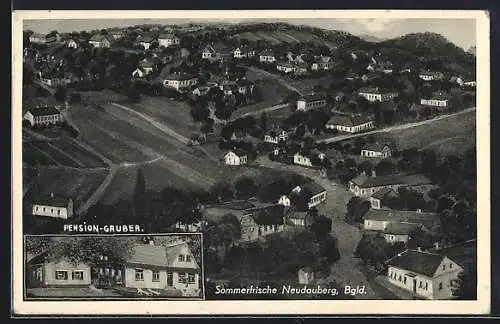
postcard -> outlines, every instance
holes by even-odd
[[[490,306],[490,148],[489,127],[490,95],[489,16],[483,11],[354,10],[236,11],[18,11],[13,13],[13,78],[12,287],[13,313],[20,315],[125,315],[201,316],[206,315],[487,314]]]

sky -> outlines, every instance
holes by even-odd
[[[192,21],[185,19],[62,19],[40,20],[24,20],[24,29],[30,29],[36,32],[45,33],[54,30],[65,32],[99,29],[113,27],[122,27],[141,24],[173,24],[219,22],[229,23],[248,22],[269,22],[274,21],[285,22],[298,25],[307,25],[332,30],[338,30],[345,31],[357,36],[368,36],[383,39],[398,37],[409,33],[424,32],[432,32],[440,34],[458,46],[466,50],[470,47],[476,45],[475,19],[456,19],[426,18],[396,19],[335,19],[327,18],[312,19],[261,19],[231,20],[227,19],[219,21],[204,21],[200,20]]]

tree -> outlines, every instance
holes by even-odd
[[[134,191],[133,196],[134,210],[135,218],[138,219],[144,220],[146,216],[145,213],[146,196],[145,194],[146,186],[144,174],[142,170],[143,169],[139,169],[137,173]]]
[[[387,252],[389,249],[389,245],[383,236],[376,235],[364,235],[357,246],[356,253],[365,263],[376,266],[380,266],[386,261],[388,256]]]
[[[201,103],[197,102],[191,107],[190,112],[191,116],[195,122],[199,122],[207,120],[207,119],[210,115],[210,110],[205,106],[207,105],[202,105]]]
[[[252,178],[246,177],[242,177],[235,182],[234,186],[236,191],[236,195],[237,199],[247,199],[255,195],[257,191],[257,186]]]
[[[476,262],[470,261],[464,264],[463,271],[459,273],[458,277],[458,281],[456,287],[453,287],[452,290],[453,296],[460,300],[477,300],[477,266]]]
[[[58,87],[54,95],[54,98],[59,102],[63,102],[65,101],[67,96],[67,92],[66,88],[62,87]]]
[[[313,220],[311,224],[310,225],[310,229],[316,236],[318,240],[322,240],[323,239],[330,234],[332,226],[332,219],[329,218],[323,215],[319,215],[315,214],[317,215],[311,215],[311,216]],[[317,209],[316,212],[317,214]]]
[[[371,207],[370,202],[355,196],[350,199],[346,206],[347,210],[345,217],[345,221],[350,224],[359,223],[363,223],[363,217],[368,211]]]
[[[25,239],[25,248],[26,252],[35,255],[37,255],[45,251],[50,247],[51,241],[51,237],[45,236],[26,236]]]
[[[381,160],[383,161],[379,162],[375,168],[375,169],[377,176],[390,175],[394,173],[395,167],[393,163],[387,160]]]
[[[260,116],[259,122],[259,126],[260,128],[263,132],[267,131],[267,122],[268,120],[267,115],[264,111]]]

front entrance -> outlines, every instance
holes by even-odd
[[[172,287],[173,285],[173,273],[171,272],[167,272],[167,285],[168,287]]]
[[[416,293],[417,289],[417,279],[413,279],[413,292]]]

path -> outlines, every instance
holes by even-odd
[[[378,293],[371,287],[370,282],[365,276],[358,266],[358,260],[353,257],[353,253],[362,235],[361,230],[355,226],[345,223],[343,219],[345,212],[346,204],[350,198],[350,194],[345,190],[345,186],[336,184],[335,182],[321,176],[318,170],[302,167],[295,165],[289,165],[271,161],[266,157],[260,157],[255,161],[258,165],[269,168],[291,171],[305,176],[313,180],[327,190],[327,200],[322,204],[318,206],[319,211],[332,218],[332,234],[338,238],[338,248],[341,258],[332,265],[330,275],[326,280],[334,280],[343,285],[349,285],[354,287],[358,285],[366,287],[366,294],[356,296],[357,299],[381,299],[380,293]]]
[[[190,143],[190,139],[177,133],[171,128],[166,125],[155,120],[149,116],[146,115],[142,113],[136,111],[130,108],[117,103],[111,103],[113,106],[126,110],[127,112],[135,114],[143,119],[164,133],[176,139],[182,143],[186,144]]]
[[[99,186],[92,194],[87,200],[86,202],[81,205],[75,213],[77,217],[72,219],[72,222],[78,222],[80,216],[84,214],[89,208],[97,203],[106,190],[113,179],[116,173],[116,167],[110,167],[109,172],[103,182]]]
[[[238,118],[254,115],[259,115],[262,113],[266,112],[266,113],[281,109],[290,107],[289,106],[288,102],[284,104],[280,104],[269,107],[246,113],[239,117]]]
[[[430,124],[434,122],[452,117],[459,115],[468,113],[475,110],[477,107],[473,107],[451,114],[444,115],[431,119],[417,122],[391,126],[362,133],[342,135],[318,140],[315,142],[320,143],[332,143],[342,141],[348,139],[379,133],[395,131],[409,129],[415,127],[421,126],[426,124]]]
[[[253,66],[248,66],[247,68],[252,71],[255,72],[263,74],[271,78],[272,78],[287,88],[292,91],[294,91],[302,95],[301,91],[300,91],[295,87],[290,84],[285,80],[281,77],[279,76],[264,70],[257,68]]]

